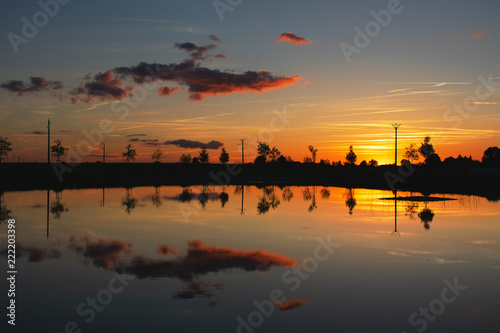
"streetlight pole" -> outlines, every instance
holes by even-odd
[[[402,125],[400,124],[395,123],[391,125],[394,127],[395,131],[395,166],[397,166],[397,134],[398,128]]]
[[[105,142],[101,142],[101,148],[103,152],[102,159],[102,163],[105,164]]]
[[[240,139],[242,147],[242,165],[244,165],[244,150],[245,140],[247,139]]]
[[[47,150],[47,163],[50,164],[50,124],[51,126],[50,118],[48,118],[48,123],[47,127],[48,129],[48,133]]]

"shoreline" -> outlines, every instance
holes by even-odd
[[[72,168],[66,164],[54,163],[50,165],[42,163],[5,163],[0,165],[0,173],[2,180],[0,184],[0,192],[17,191],[98,188],[157,186],[224,185],[327,186],[389,190],[394,189],[411,192],[419,192],[425,195],[436,194],[456,194],[481,196],[493,201],[500,200],[500,169],[477,168],[471,169],[453,168],[440,166],[432,168],[424,165],[415,165],[412,172],[405,172],[392,165],[373,167],[349,166],[336,166],[317,164],[289,163],[280,164],[276,163],[261,165],[247,164],[243,165],[162,163],[84,163]],[[55,170],[59,170],[60,179]],[[393,188],[389,184],[392,180]]]

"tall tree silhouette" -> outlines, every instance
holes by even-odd
[[[11,215],[12,211],[8,209],[6,205],[3,205],[4,199],[4,197],[3,192],[0,192],[0,224],[7,220],[11,218]]]
[[[310,144],[308,148],[311,153],[312,159],[312,163],[315,163],[316,161],[316,156],[318,149],[316,149],[311,145]]]
[[[126,151],[122,153],[122,160],[130,163],[130,162],[135,160],[137,155],[136,151],[135,150],[131,144],[127,144],[129,145],[125,146]]]
[[[192,162],[192,158],[190,154],[182,154],[180,158],[179,157],[179,162],[182,163],[190,163]]]
[[[224,208],[225,204],[228,202],[229,198],[229,196],[227,192],[226,193],[224,187],[222,191],[219,195],[219,198],[221,203],[221,207]]]
[[[50,210],[53,216],[56,220],[60,218],[62,213],[65,212],[69,211],[69,210],[66,205],[61,202],[62,195],[62,191],[55,191],[56,197],[55,201],[52,201],[51,204]]]
[[[51,155],[55,158],[57,162],[60,162],[62,157],[66,154],[69,149],[69,148],[63,146],[61,140],[55,140],[53,145],[50,147]]]
[[[427,207],[422,210],[422,211],[418,213],[418,216],[421,221],[422,222],[425,229],[428,230],[430,229],[430,223],[432,222],[434,215],[435,215],[431,209],[428,209]]]
[[[422,142],[420,147],[418,151],[424,159],[435,153],[435,151],[433,146],[434,145],[430,143],[431,138],[430,136],[427,136],[424,138],[424,142]]]
[[[224,147],[222,149],[221,147],[221,151],[220,155],[219,160],[222,164],[224,164],[228,163],[229,159],[229,155]]]
[[[202,208],[204,211],[205,209],[209,199],[208,194],[208,190],[206,186],[203,186],[202,191],[198,197],[198,202]]]
[[[500,167],[500,150],[498,147],[494,146],[486,149],[483,154],[482,161],[483,165],[491,167]]]
[[[155,186],[154,188],[155,192],[151,197],[152,205],[158,208],[162,205],[162,199],[160,195],[160,188],[159,186]]]
[[[5,138],[0,136],[0,163],[2,162],[3,156],[7,156],[10,151],[11,153],[12,149],[12,144],[8,139],[6,136]]]
[[[282,199],[288,202],[290,202],[294,195],[290,187],[284,187],[282,193]]]
[[[347,153],[345,158],[348,163],[352,165],[355,165],[357,158],[356,154],[355,154],[353,149],[353,145],[352,144],[349,148],[349,152]]]
[[[154,150],[152,154],[152,159],[156,161],[156,162],[160,162],[160,161],[163,157],[163,153],[161,149],[159,148],[158,148]]]
[[[354,197],[354,190],[352,189],[346,189],[346,190],[343,196],[344,196],[346,200],[345,201],[346,207],[350,208],[349,209],[349,214],[351,215],[353,214],[353,210],[357,203],[356,199]]]
[[[410,163],[413,161],[418,161],[419,157],[419,151],[414,143],[412,143],[407,147],[405,147],[405,152],[403,155]]]
[[[134,208],[135,210],[136,205],[138,201],[136,198],[132,197],[132,189],[130,188],[126,188],[126,193],[125,197],[122,197],[122,206],[126,206],[125,210],[129,216]]]
[[[257,210],[259,215],[266,214],[269,210],[271,208],[275,209],[280,205],[280,201],[275,192],[275,187],[273,186],[266,186],[262,189],[263,193],[263,197],[259,197],[259,200],[257,206]]]
[[[184,203],[189,202],[192,200],[192,193],[191,189],[185,187],[179,196],[179,200]]]
[[[207,149],[204,147],[200,150],[198,158],[200,163],[204,163],[204,164],[209,162],[209,155]]]

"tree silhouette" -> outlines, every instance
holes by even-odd
[[[406,152],[402,155],[411,163],[412,159],[414,161],[418,161],[419,157],[419,151],[416,147],[416,144],[412,143],[407,147],[405,147]]]
[[[311,204],[308,208],[308,212],[312,212],[313,210],[317,208],[316,201],[316,195],[315,197],[316,192],[316,188],[314,185],[312,191],[307,187],[302,191],[304,201],[310,201],[311,199]]]
[[[221,151],[220,155],[219,160],[222,164],[226,164],[229,160],[229,155],[224,147],[220,149],[222,150]]]
[[[346,199],[345,204],[347,205],[345,206],[349,208],[349,214],[351,215],[353,214],[353,210],[357,203],[356,199],[354,197],[354,190],[352,189],[346,189],[344,196]]]
[[[156,161],[156,162],[160,162],[160,161],[163,157],[163,153],[160,148],[158,148],[154,150],[152,154],[152,159]]]
[[[279,158],[281,154],[279,150],[275,147],[271,148],[270,147],[268,143],[259,141],[257,145],[257,151],[259,156],[255,159],[255,162],[261,164],[264,160],[265,162],[270,161],[275,161]]]
[[[312,157],[312,163],[315,163],[316,159],[316,154],[318,150],[319,149],[316,149],[311,145],[310,144],[308,148],[311,153]]]
[[[418,203],[409,202],[406,204],[405,211],[406,211],[405,216],[409,216],[410,219],[414,219],[414,216],[417,212],[418,207]]]
[[[349,148],[349,152],[347,153],[345,158],[348,163],[352,165],[355,165],[357,158],[357,157],[353,150],[353,146],[352,144]]]
[[[205,185],[202,190],[202,192],[198,197],[198,201],[203,210],[205,210],[205,208],[208,202],[209,198],[207,193],[209,193]]]
[[[488,148],[484,151],[482,159],[482,163],[486,166],[493,167],[500,167],[500,150],[498,147],[494,146]]]
[[[9,215],[13,212],[7,208],[7,206],[2,204],[3,200],[3,194],[4,193],[0,192],[0,224],[7,220],[11,218],[11,215]]]
[[[51,201],[51,206],[50,210],[53,215],[54,219],[56,219],[56,220],[60,218],[62,213],[70,210],[61,202],[61,196],[62,192],[60,191],[56,191],[56,200],[52,202]]]
[[[269,155],[271,151],[270,147],[268,146],[270,145],[265,142],[263,142],[259,141],[257,144],[257,151],[259,156],[263,156],[266,160]]]
[[[135,150],[132,145],[133,144],[127,144],[129,145],[125,146],[126,151],[122,153],[122,160],[130,163],[130,162],[135,160],[137,155],[136,151]]]
[[[293,192],[292,192],[290,187],[285,187],[282,192],[282,199],[288,202],[290,202],[293,197]]]
[[[192,162],[192,158],[190,154],[182,154],[180,158],[179,157],[179,162],[182,163],[190,163]]]
[[[156,186],[153,188],[155,189],[155,193],[151,196],[151,200],[153,205],[154,206],[158,208],[162,205],[162,199],[160,195],[160,187]]]
[[[188,188],[184,188],[182,192],[179,196],[179,200],[184,203],[189,202],[192,200],[192,191]]]
[[[0,164],[2,161],[3,156],[7,156],[9,152],[13,151],[12,150],[11,145],[12,147],[12,144],[8,139],[6,136],[5,138],[0,136]]]
[[[262,189],[263,191],[263,196],[259,197],[259,201],[257,205],[257,210],[259,215],[266,214],[269,210],[271,208],[275,209],[280,205],[280,201],[275,192],[275,190],[274,186],[266,186]]]
[[[441,159],[438,154],[434,153],[430,155],[425,159],[425,161],[426,165],[431,166],[437,166],[441,163]]]
[[[57,162],[60,162],[62,157],[66,154],[69,149],[69,148],[62,146],[62,144],[61,140],[55,140],[53,145],[52,145],[50,149],[51,153],[51,156],[55,158]]]
[[[425,229],[428,230],[430,229],[430,223],[432,222],[434,215],[435,215],[431,209],[428,209],[427,207],[422,210],[422,211],[418,213],[418,216],[422,222]]]
[[[269,156],[271,161],[275,162],[279,157],[281,154],[279,150],[274,146],[271,150]]]
[[[132,210],[135,209],[136,205],[138,201],[136,198],[132,197],[132,189],[130,188],[126,188],[126,196],[122,198],[122,206],[126,206],[125,211],[130,215]]]
[[[229,198],[228,192],[227,194],[224,189],[219,195],[219,198],[221,203],[221,207],[224,208],[225,204],[228,202]]]
[[[418,151],[424,159],[435,153],[435,151],[433,146],[434,145],[430,143],[431,138],[430,136],[426,136],[423,143],[421,143],[421,146]]]
[[[320,192],[322,198],[325,199],[329,199],[330,195],[330,191],[326,188],[323,188]]]
[[[198,156],[199,162],[204,164],[209,162],[209,155],[206,148],[204,146],[200,151]]]
[[[368,166],[375,167],[379,166],[378,165],[378,161],[377,161],[373,159],[368,162]]]

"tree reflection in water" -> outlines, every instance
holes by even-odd
[[[259,200],[257,206],[257,210],[259,215],[266,214],[270,209],[271,208],[276,209],[280,204],[281,203],[278,197],[275,192],[275,186],[266,186],[262,188],[263,194],[263,196],[259,197]]]
[[[153,206],[157,207],[155,208],[160,208],[160,207],[162,204],[162,199],[160,196],[160,188],[159,186],[155,186],[154,188],[155,192],[152,196],[151,199]]]
[[[136,198],[132,197],[132,189],[130,188],[126,188],[126,196],[122,198],[122,206],[126,206],[125,211],[130,215],[132,210],[135,209],[136,205],[138,201]]]
[[[66,205],[61,202],[62,196],[62,191],[55,191],[56,197],[55,201],[52,201],[51,204],[50,210],[55,220],[60,219],[62,213],[65,212],[69,211],[69,210]]]
[[[346,207],[350,208],[349,209],[349,214],[351,215],[353,214],[353,210],[357,203],[356,199],[354,197],[354,190],[352,189],[346,189],[346,190],[343,196],[347,199],[345,201]]]

